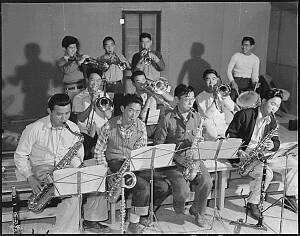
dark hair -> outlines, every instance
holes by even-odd
[[[151,34],[144,32],[140,34],[139,41],[143,40],[141,39],[144,38],[149,38],[151,41]]]
[[[107,42],[105,41],[112,40],[115,45],[115,40],[110,36],[108,36],[104,38],[103,41],[103,48],[105,44]]]
[[[71,105],[71,100],[69,96],[65,93],[57,93],[59,94],[54,94],[53,97],[52,95],[48,101],[48,106],[52,112],[54,109],[55,105],[60,106],[65,106],[69,104]]]
[[[96,73],[97,74],[101,77],[102,77],[102,71],[100,69],[93,67],[89,67],[91,68],[87,68],[86,71],[87,78],[89,78],[92,73]]]
[[[206,69],[203,73],[203,78],[205,79],[208,74],[213,74],[219,78],[220,77],[216,71],[217,70],[211,69]]]
[[[266,92],[262,94],[262,98],[266,99],[267,100],[271,99],[275,97],[279,97],[282,100],[284,96],[283,93],[283,91],[281,89],[273,88],[266,91]]]
[[[194,88],[192,86],[188,86],[184,84],[180,84],[175,88],[174,92],[174,96],[178,97],[179,98],[184,95],[188,95],[190,92],[194,92]]]
[[[77,50],[78,52],[80,48],[80,44],[79,41],[76,37],[70,36],[65,36],[62,41],[62,48],[63,46],[66,50],[68,46],[72,44],[76,44]]]
[[[143,104],[143,100],[141,96],[137,94],[133,93],[135,94],[127,94],[123,97],[123,101],[121,105],[125,106],[124,107],[124,108],[130,104],[135,103],[137,103],[141,105],[142,108]]]
[[[253,38],[249,36],[245,36],[244,38],[243,36],[242,43],[243,45],[244,41],[249,41],[250,43],[250,45],[255,45],[255,43],[254,38]]]
[[[144,75],[146,79],[146,76],[144,72],[139,70],[137,70],[133,72],[130,78],[133,83],[135,83],[134,79],[135,77],[140,75]]]

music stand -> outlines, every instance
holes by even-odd
[[[160,231],[163,233],[163,230],[159,226],[157,218],[154,212],[154,196],[153,198],[154,190],[154,169],[169,166],[172,164],[173,155],[174,153],[176,144],[160,144],[155,146],[148,146],[132,151],[131,154],[130,170],[133,171],[141,170],[139,171],[150,169],[151,173],[150,186],[150,200],[149,215],[150,225],[152,225],[155,220]]]
[[[194,151],[194,160],[195,158],[195,153],[198,158],[196,159],[207,160],[214,160],[214,172],[215,176],[214,195],[214,207],[213,216],[211,221],[209,230],[212,230],[214,221],[215,219],[220,220],[223,225],[224,228],[226,229],[224,222],[223,222],[218,209],[217,206],[216,199],[217,201],[218,177],[218,163],[217,159],[228,159],[233,157],[242,143],[242,139],[234,138],[221,138],[216,141],[220,141],[219,142],[216,149],[216,142],[214,141],[206,141],[197,143],[197,152]]]
[[[69,168],[57,170],[53,172],[53,181],[55,189],[55,196],[57,197],[77,195],[78,196],[79,216],[79,232],[81,233],[83,232],[82,225],[82,219],[81,215],[82,213],[81,209],[82,201],[82,194],[86,193],[99,192],[105,192],[105,182],[107,170],[107,167],[100,165],[90,166],[82,168]]]
[[[231,221],[230,224],[236,225],[239,227],[243,226],[251,228],[259,229],[267,231],[267,227],[263,225],[263,218],[262,214],[281,200],[282,201],[281,208],[280,225],[280,229],[279,234],[281,234],[282,229],[282,225],[284,206],[284,200],[287,199],[285,193],[286,195],[286,183],[287,167],[288,153],[290,152],[298,146],[298,142],[296,144],[289,146],[285,149],[276,152],[268,158],[269,159],[273,158],[277,156],[284,156],[285,158],[285,168],[284,181],[284,185],[283,196],[278,199],[265,209],[260,212],[260,216],[257,224],[250,224],[240,219],[237,221]],[[266,165],[267,163],[267,159],[264,160],[263,161],[264,165],[263,172],[265,172]],[[263,182],[265,177],[265,173],[263,173],[263,178],[262,182]],[[261,195],[266,190],[262,189],[261,190]],[[261,201],[263,201],[262,195],[261,197]]]

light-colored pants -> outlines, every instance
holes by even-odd
[[[288,157],[287,162],[286,188],[286,196],[298,196],[298,161],[292,157]],[[263,163],[255,167],[253,171],[248,174],[255,179],[250,182],[250,195],[248,199],[248,203],[258,204],[260,198],[261,184],[263,173]],[[270,160],[267,166],[266,173],[265,190],[267,189],[273,177],[273,171],[280,173],[282,177],[282,181],[284,181],[286,158],[283,156],[278,157],[278,158]]]

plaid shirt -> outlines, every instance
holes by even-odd
[[[139,119],[138,119],[128,127],[124,127],[122,124],[122,116],[114,117],[104,124],[100,130],[98,134],[98,139],[95,147],[95,151],[94,156],[98,164],[106,164],[106,161],[112,159],[112,155],[107,150],[113,146],[113,147],[116,152],[119,156],[126,156],[130,155],[130,151],[136,149],[140,148],[147,145],[147,136],[146,127],[144,123]]]

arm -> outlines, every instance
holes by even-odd
[[[150,50],[149,55],[150,56],[152,60],[152,64],[158,72],[159,71],[163,71],[165,69],[165,65],[162,55],[158,52],[157,51],[151,52]]]
[[[252,79],[252,83],[257,83],[259,80],[259,65],[260,61],[259,58],[255,58],[258,60],[256,60],[252,69],[252,76],[251,74]]]
[[[107,148],[109,135],[110,131],[110,127],[109,122],[106,122],[101,128],[98,134],[98,139],[95,148],[94,152],[94,156],[98,165],[102,164],[107,165],[105,154],[105,152]]]
[[[131,71],[133,72],[137,70],[141,70],[137,67],[139,61],[143,60],[142,59],[142,57],[141,59],[139,53],[137,53],[133,55],[131,65]]]
[[[156,145],[165,143],[166,138],[168,133],[166,117],[164,116],[160,116],[157,128],[156,129],[154,137],[153,144]]]
[[[234,54],[231,58],[229,63],[228,65],[227,72],[227,76],[229,80],[230,84],[233,80],[234,82],[233,74],[232,74],[234,66],[235,66],[236,62],[236,57],[235,55],[237,54]]]
[[[230,138],[241,138],[240,132],[241,128],[244,124],[245,126],[245,115],[243,111],[244,110],[241,110],[234,115],[233,119],[229,125],[225,133],[226,138],[229,135]]]
[[[60,58],[57,63],[58,68],[65,74],[71,73],[78,70],[79,68],[79,64],[75,61],[68,61],[68,58],[66,57],[62,57],[64,58]]]
[[[131,64],[126,58],[124,55],[121,54],[119,55],[118,56],[121,61],[121,62],[125,62],[127,67],[127,69],[131,69]]]

